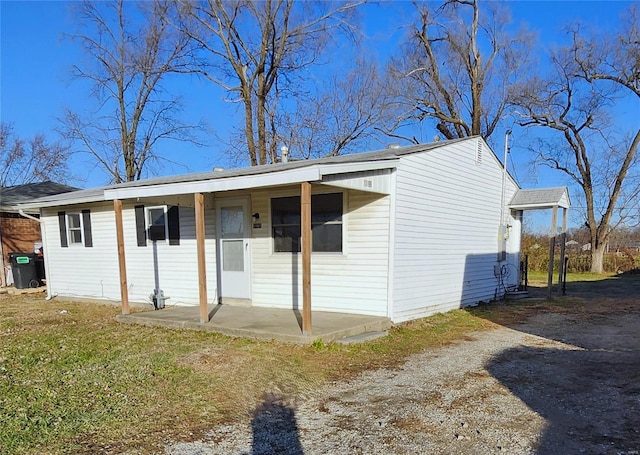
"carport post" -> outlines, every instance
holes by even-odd
[[[195,207],[196,240],[197,256],[198,279],[199,287],[199,301],[200,323],[203,324],[209,321],[209,316],[207,300],[206,266],[205,245],[205,226],[204,203],[204,195],[201,193],[194,193]]]
[[[114,208],[116,228],[118,259],[120,282],[120,286],[122,310],[122,314],[126,315],[130,313],[130,310],[128,298],[128,290],[126,270],[126,265],[124,241],[122,209],[122,203],[119,199],[114,199]]]
[[[311,206],[311,185],[308,181],[301,184],[301,241],[302,263],[303,308],[302,317],[302,329],[303,335],[312,335],[311,305]]]
[[[562,232],[560,237],[561,241],[560,248],[559,274],[559,279],[558,281],[560,285],[558,290],[558,294],[565,294],[564,280],[566,276],[566,272],[565,267],[566,267],[565,258],[567,219],[567,209],[563,207],[563,217]]]
[[[553,274],[554,264],[555,240],[557,225],[557,210],[558,206],[557,205],[553,207],[552,215],[551,230],[549,243],[550,247],[549,252],[548,277],[548,287],[547,298],[551,300],[552,294]]]

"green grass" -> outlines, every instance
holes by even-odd
[[[588,281],[599,281],[615,275],[611,273],[603,274],[599,274],[588,272],[569,272],[567,275],[567,282]],[[529,271],[528,276],[530,283],[546,283],[548,278],[548,271]],[[554,269],[554,283],[556,283],[558,279],[558,271]]]

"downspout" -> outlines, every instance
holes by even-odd
[[[42,242],[43,244],[43,254],[45,263],[44,270],[45,274],[45,278],[47,285],[47,295],[45,300],[49,301],[54,297],[51,292],[51,288],[49,279],[48,274],[49,268],[46,237],[44,227],[44,221],[41,219],[25,213],[23,209],[19,209],[18,211],[20,215],[28,219],[38,222],[40,225]]]
[[[4,252],[2,244],[2,231],[0,228],[0,286],[6,286],[5,266],[4,261]]]

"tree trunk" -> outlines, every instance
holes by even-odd
[[[253,119],[253,106],[250,88],[245,86],[242,91],[245,111],[245,134],[247,141],[247,147],[252,167],[258,165],[258,161],[254,136]]]
[[[259,164],[262,165],[267,164],[267,147],[266,126],[265,109],[266,101],[265,97],[259,95],[257,98],[256,115],[257,128],[258,140],[258,152]]]
[[[591,257],[591,272],[600,274],[604,273],[604,255],[606,248],[606,244],[600,244],[595,248],[593,248],[594,242],[592,242]]]

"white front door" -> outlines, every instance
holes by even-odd
[[[223,299],[242,299],[246,300],[251,298],[250,279],[250,256],[249,235],[250,231],[249,208],[249,201],[246,197],[241,199],[216,199],[216,206],[218,225],[218,236],[220,281],[220,295]]]

